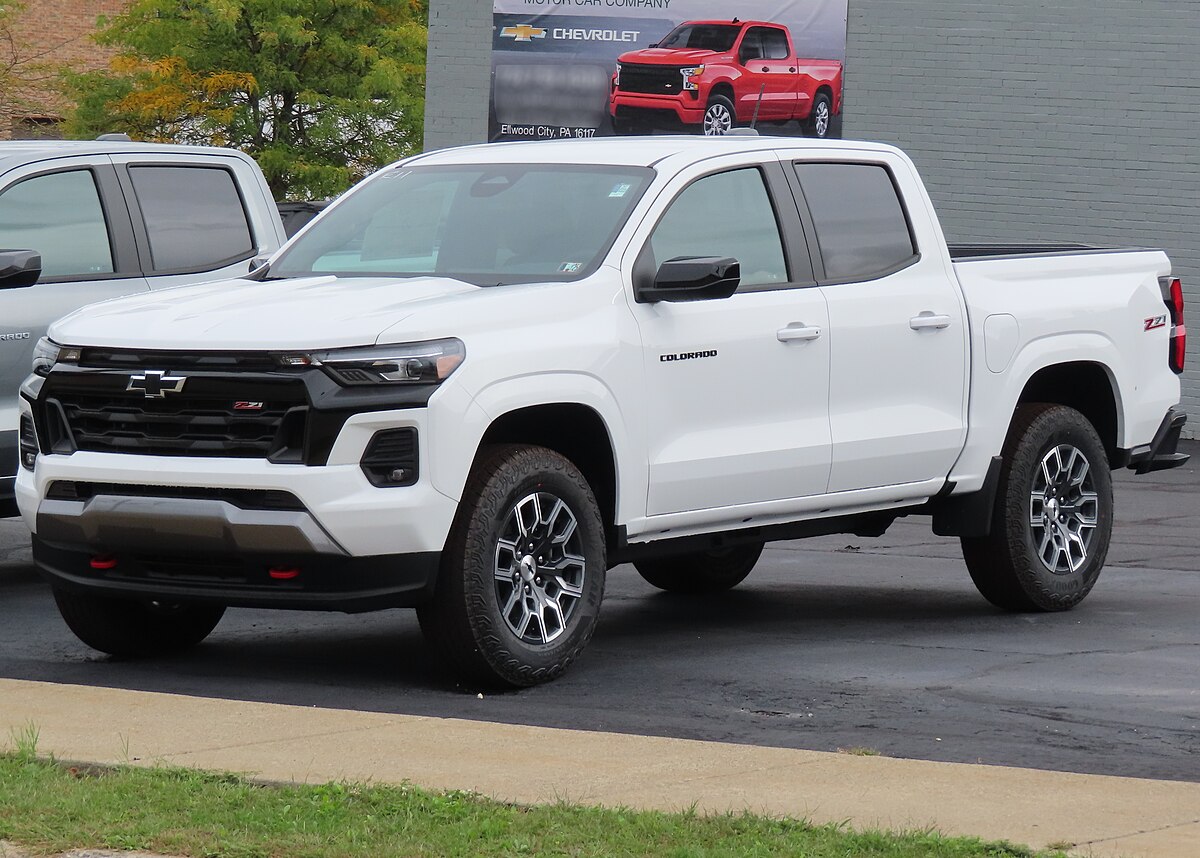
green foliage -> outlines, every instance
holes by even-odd
[[[180,769],[92,768],[69,767],[0,753],[0,837],[45,852],[94,847],[228,858],[376,858],[380,856],[444,856],[458,858],[503,858],[525,855],[571,858],[634,858],[656,856],[675,858],[768,858],[782,855],[803,858],[1032,858],[1043,855],[1025,847],[943,836],[930,830],[896,834],[741,814],[667,813],[581,807],[564,803],[539,807],[510,806],[464,792],[433,793],[412,787],[342,783],[272,786],[251,783],[239,777]]]
[[[85,139],[110,131],[125,131],[136,139],[231,146],[255,155],[278,199],[332,196],[378,167],[421,148],[428,0],[134,0],[124,13],[102,22],[96,40],[118,51],[108,70],[90,73],[64,72],[65,87],[77,105],[68,118],[68,134]]]

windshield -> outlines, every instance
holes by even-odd
[[[661,48],[682,48],[706,50],[717,52],[727,52],[731,50],[742,27],[735,25],[703,24],[704,25],[686,24],[678,27],[657,45]]]
[[[267,277],[282,278],[316,275],[405,277],[435,274],[481,285],[579,279],[597,267],[654,174],[649,168],[599,165],[488,165],[395,167],[362,185],[330,211],[271,264]]]

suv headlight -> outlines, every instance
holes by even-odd
[[[620,83],[620,77],[622,68],[621,63],[618,62],[615,67],[615,71],[613,81],[614,86],[619,87]]]
[[[700,77],[706,68],[702,65],[701,66],[681,68],[680,72],[683,78],[683,90],[692,91],[698,90],[698,84],[695,79]]]
[[[47,337],[42,337],[35,346],[32,359],[32,373],[41,376],[47,376],[57,362],[78,362],[80,358],[80,350],[77,348],[61,346]]]
[[[459,339],[449,338],[422,342],[362,348],[333,350],[311,355],[312,363],[321,367],[342,385],[384,384],[438,384],[450,376],[465,360],[465,346]]]

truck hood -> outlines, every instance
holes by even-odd
[[[466,293],[485,292],[480,287],[447,278],[341,278],[321,276],[273,281],[234,280],[149,292],[88,306],[63,318],[50,327],[49,336],[59,344],[119,348],[238,350],[316,349],[374,344],[382,333],[420,309]]]
[[[730,54],[698,49],[650,48],[624,53],[618,58],[618,62],[638,63],[653,65],[675,65],[682,66],[701,65],[718,57],[726,57]]]

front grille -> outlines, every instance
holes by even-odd
[[[680,66],[672,66],[629,64],[621,65],[619,90],[624,92],[663,95],[678,95],[682,90],[683,79]]]
[[[133,371],[169,367],[173,370],[232,371],[272,371],[281,365],[271,354],[260,352],[157,352],[90,347],[82,348],[78,365],[87,368],[126,369]]]
[[[46,403],[53,452],[84,451],[166,456],[261,458],[290,462],[302,460],[308,403],[303,380],[281,379],[188,376],[184,391],[150,399],[138,390],[126,391],[130,376],[122,373],[84,373],[74,377],[51,377]]]
[[[47,498],[57,500],[87,500],[97,496],[219,500],[244,510],[305,511],[303,503],[293,493],[279,490],[174,486],[157,486],[134,484],[122,484],[81,481],[53,481],[47,491]]]

